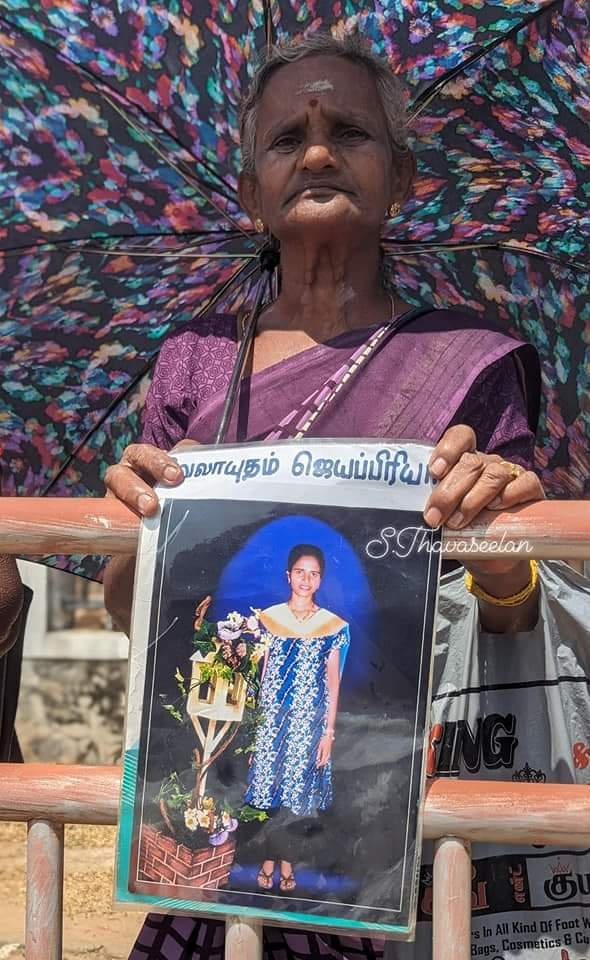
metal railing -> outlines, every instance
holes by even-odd
[[[585,846],[590,835],[590,790],[588,786],[440,780],[429,783],[424,806],[424,837],[435,841],[433,873],[433,960],[467,960],[471,955],[470,929],[472,892],[470,842]],[[28,822],[27,857],[26,960],[60,960],[62,953],[62,931],[64,823],[116,824],[121,771],[116,767],[89,767],[39,764],[13,765],[2,765],[0,780],[0,819]],[[7,499],[0,501],[0,553],[27,554],[81,553],[132,554],[136,551],[138,520],[131,512],[111,500],[77,500]],[[590,503],[553,501],[535,504],[501,514],[483,515],[479,524],[458,534],[445,533],[445,555],[458,558],[477,553],[488,555],[490,542],[496,543],[495,556],[514,552],[507,544],[526,540],[537,558],[588,558],[590,554]],[[262,924],[231,917],[226,920],[226,960],[262,960]]]

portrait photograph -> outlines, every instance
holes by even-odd
[[[346,923],[393,932],[407,928],[413,904],[417,859],[418,806],[422,787],[423,748],[438,563],[432,532],[423,530],[422,549],[418,549],[419,512],[242,499],[174,500],[164,502],[157,535],[137,743],[126,751],[128,816],[127,847],[120,845],[120,858],[128,852],[127,898],[147,904],[166,901],[167,909],[239,910],[296,919],[303,914],[323,925]]]

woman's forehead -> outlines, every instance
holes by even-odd
[[[313,56],[280,67],[268,80],[261,99],[260,110],[262,122],[272,124],[280,116],[298,112],[313,98],[341,112],[349,111],[355,113],[366,111],[374,111],[378,98],[374,80],[367,69],[363,66],[341,57],[325,56]]]
[[[294,565],[294,569],[300,569],[312,566],[318,569],[321,567],[317,558],[310,555],[304,555],[297,560]]]

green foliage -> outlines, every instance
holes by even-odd
[[[216,660],[212,663],[204,663],[200,665],[200,683],[210,683],[216,679],[224,679],[229,682],[233,681],[234,673],[230,666],[221,660]]]
[[[246,804],[236,811],[236,816],[238,820],[245,823],[258,821],[259,822],[263,822],[269,819],[268,815],[265,810],[258,809]]]
[[[182,674],[178,666],[177,666],[175,674],[175,679],[177,683],[177,686],[180,692],[181,696],[186,697],[187,693],[185,685],[185,678]]]
[[[180,811],[184,809],[191,800],[193,794],[189,791],[185,791],[176,772],[173,772],[162,782],[158,796],[158,802],[163,799],[170,809],[176,811]]]
[[[241,725],[242,733],[246,741],[245,745],[234,750],[234,754],[239,755],[248,755],[255,753],[255,742],[257,729],[263,719],[263,714],[262,710],[256,707],[253,701],[247,702]]]
[[[199,640],[195,639],[193,642],[196,650],[201,656],[205,657],[216,649],[216,643],[211,639],[207,639]]]
[[[204,657],[216,649],[217,627],[216,623],[204,620],[199,629],[194,633],[193,640],[193,644],[198,652]]]
[[[172,718],[179,723],[183,723],[183,717],[180,711],[174,704],[162,703],[163,709],[167,711]]]

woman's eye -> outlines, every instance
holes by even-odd
[[[285,150],[294,149],[299,143],[297,136],[293,134],[287,134],[279,136],[273,145],[273,149]]]
[[[350,141],[368,139],[368,134],[363,130],[359,128],[349,127],[341,129],[338,133],[339,138]]]

